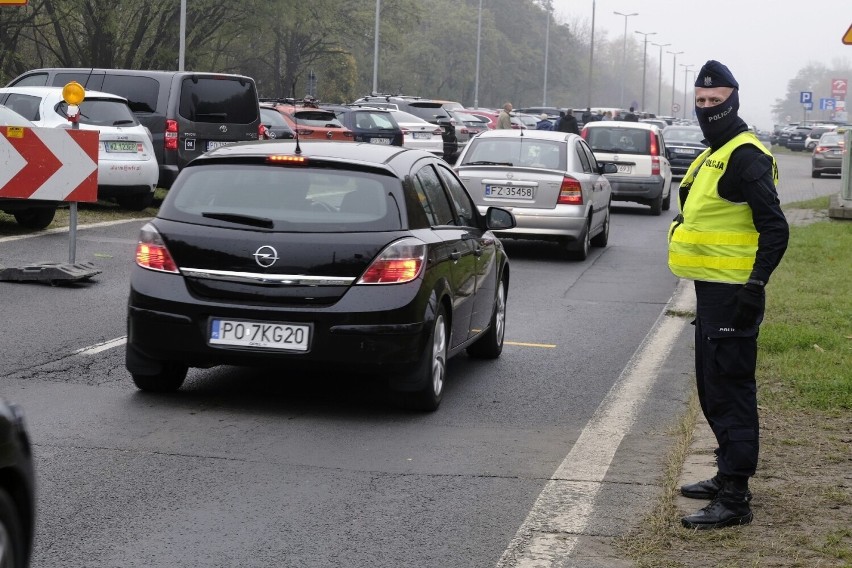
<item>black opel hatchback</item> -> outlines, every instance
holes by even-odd
[[[167,392],[180,388],[190,367],[208,367],[221,364],[286,368],[297,364],[342,366],[379,374],[415,408],[435,410],[442,399],[447,359],[465,349],[472,357],[495,358],[502,352],[510,264],[500,242],[490,231],[512,228],[516,220],[509,211],[491,207],[483,217],[456,176],[443,161],[428,152],[363,143],[268,141],[225,146],[198,158],[181,171],[155,218],[141,229],[129,295],[126,364],[138,389]]]

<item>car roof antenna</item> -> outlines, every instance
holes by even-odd
[[[291,92],[293,100],[294,110],[293,115],[293,119],[296,127],[295,130],[295,138],[296,144],[295,153],[299,156],[302,152],[300,146],[299,133],[298,116],[295,110],[295,80],[292,84]]]

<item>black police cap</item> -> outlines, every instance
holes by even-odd
[[[710,60],[705,63],[697,74],[694,86],[702,88],[729,87],[738,89],[739,85],[728,68],[723,64],[714,60]]]

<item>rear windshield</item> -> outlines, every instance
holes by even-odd
[[[262,123],[278,127],[285,127],[289,128],[289,126],[279,111],[273,109],[261,108],[260,111]]]
[[[517,138],[498,138],[488,139],[474,138],[464,160],[461,165],[481,163],[485,165],[491,163],[552,169],[565,169],[566,159],[566,145],[558,141]]]
[[[406,111],[429,122],[436,122],[440,118],[450,118],[448,112],[442,107],[440,103],[411,103],[406,109]]]
[[[609,127],[588,128],[586,140],[594,152],[629,154],[649,154],[650,135],[648,130],[640,129]]]
[[[700,129],[684,128],[666,128],[663,132],[663,137],[666,141],[689,142],[701,143],[705,137]]]
[[[389,112],[380,112],[360,110],[358,111],[352,111],[355,113],[354,122],[357,128],[366,130],[385,129],[397,129],[398,127]]]
[[[179,113],[182,117],[195,122],[241,124],[250,124],[258,120],[258,101],[253,82],[229,77],[206,77],[190,76],[182,79]]]
[[[843,136],[839,134],[831,133],[827,133],[822,135],[819,139],[819,143],[822,145],[837,145],[842,144],[843,140]]]
[[[273,230],[330,233],[338,232],[399,230],[403,216],[397,206],[396,196],[401,192],[400,182],[396,178],[360,171],[319,168],[292,168],[271,165],[218,163],[185,168],[164,202],[161,216],[170,218],[177,213],[180,220],[220,226],[240,226],[242,216],[247,226],[267,226]]]
[[[291,115],[298,124],[302,126],[327,127],[333,127],[342,128],[343,126],[333,111],[315,110],[300,110],[295,112]]]
[[[139,122],[125,102],[112,99],[98,99],[86,98],[80,105],[79,111],[81,124],[100,126],[137,126]],[[62,117],[67,117],[67,104],[63,101],[56,105],[55,110]]]

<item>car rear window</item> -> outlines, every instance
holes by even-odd
[[[290,128],[286,121],[280,113],[280,112],[274,109],[262,108],[261,107],[260,112],[263,123],[278,127],[285,127]]]
[[[389,112],[361,111],[355,111],[354,123],[358,129],[394,129],[398,128]]]
[[[221,226],[239,226],[244,216],[246,225],[268,227],[275,230],[329,233],[338,232],[399,230],[402,216],[394,196],[401,192],[400,183],[396,178],[357,170],[338,170],[327,168],[286,167],[273,165],[216,163],[186,168],[171,189],[162,207],[161,216],[178,220]],[[232,221],[223,220],[223,216],[232,216]],[[253,225],[252,220],[264,221]]]
[[[104,99],[86,98],[80,105],[80,123],[89,125],[102,126],[137,126],[139,122],[124,101],[112,99]],[[56,105],[55,110],[62,117],[67,117],[67,104],[63,101]]]
[[[634,154],[648,154],[650,150],[650,136],[648,130],[631,128],[605,127],[588,128],[586,139],[592,150],[607,153]]]
[[[475,138],[471,143],[471,148],[467,153],[461,165],[491,162],[501,164],[505,163],[514,166],[523,166],[553,169],[566,169],[567,157],[566,145],[560,141],[536,139],[530,137],[524,138]]]
[[[450,118],[448,112],[444,109],[440,103],[429,103],[422,102],[418,103],[410,103],[406,110],[408,112],[429,122],[435,122],[440,118]]]
[[[298,124],[304,126],[327,127],[333,127],[342,128],[343,126],[333,111],[313,110],[298,110],[291,115]]]
[[[819,144],[824,145],[836,145],[840,144],[843,140],[843,136],[839,134],[830,133],[832,134],[827,133],[822,135],[819,139]]]
[[[215,123],[248,124],[258,120],[258,103],[256,91],[252,82],[244,79],[225,77],[201,77],[193,75],[182,80],[179,114],[183,117],[194,122]]]
[[[669,140],[681,142],[690,142],[701,143],[704,138],[703,132],[699,129],[681,128],[668,128],[663,131],[663,138],[667,141]]]

